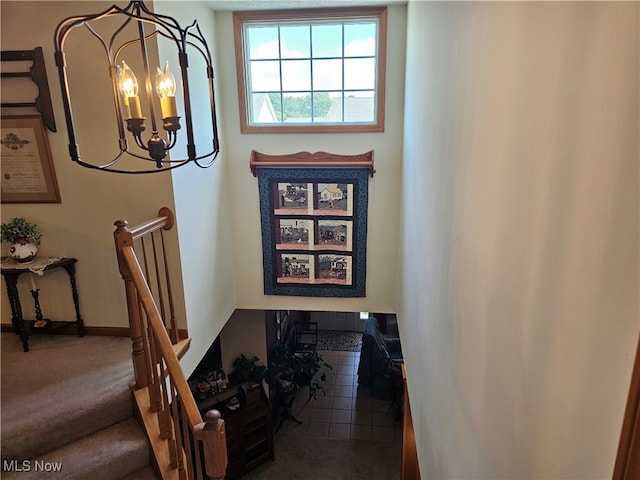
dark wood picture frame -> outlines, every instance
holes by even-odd
[[[1,117],[1,132],[0,137],[1,203],[61,203],[60,195],[46,130],[41,115],[13,115]]]

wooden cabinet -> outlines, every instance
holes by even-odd
[[[265,461],[274,459],[274,452],[272,410],[270,402],[263,388],[259,386],[259,392],[249,390],[247,383],[242,385],[231,385],[224,391],[204,400],[198,401],[198,407],[203,415],[210,409],[215,409],[219,410],[225,423],[227,445],[228,463],[226,479],[230,480],[238,477]],[[224,405],[235,396],[240,400],[240,407],[233,411]]]

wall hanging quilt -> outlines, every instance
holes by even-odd
[[[258,178],[262,236],[264,277],[264,294],[271,295],[341,297],[364,297],[366,293],[366,264],[368,188],[369,175],[373,174],[373,152],[359,155],[339,155],[320,152],[313,154],[303,152],[291,155],[267,155],[252,151],[251,169]]]

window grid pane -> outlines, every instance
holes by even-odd
[[[280,73],[280,62],[276,61],[267,61],[260,60],[256,61],[251,61],[250,68],[251,81],[249,83],[252,91],[266,91],[281,90]]]
[[[312,124],[360,124],[375,125],[378,120],[377,96],[378,78],[378,17],[374,15],[368,19],[354,20],[306,21],[275,20],[271,23],[243,23],[245,46],[248,53],[245,57],[246,93],[249,124],[257,125]]]
[[[311,26],[312,38],[311,36],[312,46],[312,56],[315,58],[334,58],[343,56],[343,29],[342,25],[331,25],[321,24]]]
[[[282,89],[290,91],[307,91],[311,90],[311,62],[308,60],[284,60],[281,62],[282,80]]]
[[[286,59],[291,59],[306,58],[310,57],[311,53],[309,26],[304,26],[297,25],[293,26],[278,26],[280,34],[280,44],[281,58]]]
[[[271,101],[271,96],[264,97],[256,94],[280,89],[281,94],[278,103],[270,109],[262,105],[253,108],[252,123],[371,122],[375,121],[375,57],[356,56],[371,50],[372,37],[358,43],[357,32],[370,30],[376,24],[358,25],[332,25],[279,26],[275,29],[249,26],[247,38],[252,56],[260,59],[250,61],[250,85],[252,101]],[[348,100],[335,99],[331,108],[331,114],[313,106],[317,92],[340,90]],[[368,99],[349,100],[349,90],[371,89]],[[354,38],[349,49],[345,47],[344,35],[345,29]],[[348,49],[352,55],[348,58],[334,55],[343,54]],[[269,118],[266,112],[274,111],[275,118]],[[305,98],[291,94],[305,92]],[[273,46],[273,37],[278,39],[277,48]],[[310,58],[307,53],[310,48],[312,54]],[[256,46],[254,42],[265,42]],[[280,58],[273,56],[277,53]]]

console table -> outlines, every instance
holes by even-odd
[[[29,352],[28,340],[31,335],[39,333],[51,333],[55,329],[75,324],[79,337],[84,337],[84,324],[79,311],[79,301],[75,278],[75,264],[78,260],[74,258],[36,258],[36,260],[22,264],[9,261],[6,257],[2,257],[2,265],[1,272],[5,280],[8,297],[12,313],[12,323],[16,333],[20,335],[24,351]],[[55,321],[43,317],[39,301],[39,290],[32,285],[31,292],[35,308],[35,319],[24,319],[17,286],[19,277],[24,273],[33,274],[32,264],[38,260],[46,265],[40,269],[44,272],[60,268],[65,270],[69,277],[71,292],[76,314],[76,321]]]

